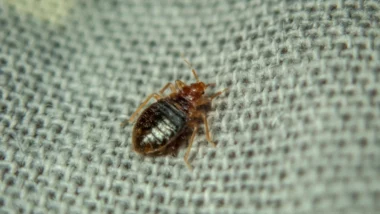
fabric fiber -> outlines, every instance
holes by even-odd
[[[307,1],[279,0],[250,0],[242,1],[220,0],[149,1],[99,0],[35,0],[0,0],[0,213],[266,213],[380,213],[380,2],[376,0],[317,0]],[[187,169],[183,159],[186,149],[186,141],[175,156],[147,157],[136,154],[131,144],[132,123],[123,128],[119,125],[130,116],[147,96],[158,91],[167,83],[179,79],[189,84],[196,81],[182,56],[193,65],[202,81],[216,84],[206,91],[209,95],[225,88],[230,90],[215,99],[207,116],[213,138],[217,145],[215,149],[207,142],[202,125],[192,147],[189,160],[194,171]]]

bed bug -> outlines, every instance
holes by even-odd
[[[210,96],[204,95],[206,89],[216,84],[206,84],[199,80],[197,73],[188,61],[183,59],[191,69],[192,73],[197,82],[188,85],[180,80],[176,80],[175,83],[167,83],[158,93],[154,93],[148,96],[131,116],[129,120],[125,120],[121,125],[123,128],[128,122],[133,123],[139,113],[148,103],[153,98],[158,100],[146,108],[138,117],[133,129],[132,136],[132,142],[133,148],[138,154],[155,156],[156,155],[165,154],[172,149],[174,144],[177,144],[180,136],[188,127],[192,131],[184,158],[185,163],[190,170],[192,168],[188,161],[189,153],[199,126],[201,119],[203,122],[207,141],[214,147],[216,146],[212,139],[209,128],[205,112],[200,109],[201,106],[210,105],[212,100],[228,89],[225,89]],[[169,88],[171,92],[167,97],[163,93]]]

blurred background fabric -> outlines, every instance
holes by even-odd
[[[155,1],[93,0],[64,1],[54,0],[0,0],[0,213],[292,213],[380,213],[380,2],[376,0],[321,0],[309,1],[275,0],[250,0],[242,1],[220,0]],[[207,143],[203,130],[196,136],[190,157],[193,172],[187,169],[183,160],[186,142],[177,155],[153,158],[139,156],[133,152],[131,144],[132,124],[122,129],[119,124],[129,117],[147,95],[157,91],[168,82],[180,79],[188,83],[195,81],[190,70],[180,57],[182,53],[193,65],[202,81],[216,84],[209,94],[227,87],[231,90],[214,100],[208,119],[217,147],[213,148]]]

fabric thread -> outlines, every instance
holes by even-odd
[[[380,83],[380,1],[317,0],[313,1],[260,0],[244,1],[213,0],[209,1],[52,1],[2,0],[0,6],[0,213],[292,213],[379,213],[380,206]],[[217,84],[210,93],[229,87],[229,92],[215,99],[208,117],[213,137],[217,143],[217,149],[208,144],[202,131],[197,136],[190,155],[190,163],[194,169],[191,173],[183,162],[185,144],[176,157],[142,157],[133,152],[131,142],[132,124],[122,129],[119,124],[129,117],[147,95],[157,91],[167,83],[180,79],[188,83],[195,81],[191,72],[181,58],[182,53],[192,63],[202,81]]]

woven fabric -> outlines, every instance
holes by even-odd
[[[363,0],[299,1],[272,0],[232,1],[225,0],[197,1],[110,1],[0,0],[0,213],[293,213],[379,213],[380,204],[380,2]],[[189,157],[194,171],[187,170],[183,160],[186,148],[186,142],[176,156],[144,157],[134,153],[131,144],[132,125],[121,128],[120,123],[131,115],[145,97],[178,78],[188,83],[195,81],[190,70],[180,57],[182,53],[195,67],[202,81],[217,84],[207,92],[212,93],[227,87],[230,91],[216,98],[207,117],[217,148],[208,145],[202,128],[196,138]]]

